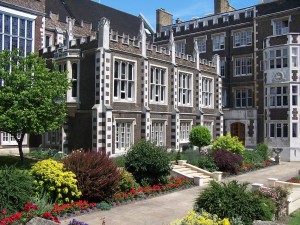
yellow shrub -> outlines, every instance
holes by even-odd
[[[190,211],[189,211],[188,215],[181,219],[178,219],[172,223],[170,224],[173,225],[230,225],[229,219],[225,218],[224,219],[220,219],[217,215],[214,215],[204,211],[200,213],[198,213],[193,210],[192,210]]]
[[[34,181],[37,193],[45,192],[49,198],[53,201],[57,201],[58,203],[67,202],[71,202],[77,199],[81,196],[81,192],[78,190],[76,176],[73,172],[67,171],[63,164],[58,162],[51,159],[47,159],[36,163],[31,169],[30,173],[34,177]]]

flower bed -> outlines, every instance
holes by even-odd
[[[238,174],[246,173],[249,172],[253,171],[270,166],[276,165],[275,162],[271,161],[264,161],[263,163],[251,164],[245,164],[241,167],[238,170]],[[223,172],[223,177],[227,177],[233,175],[231,174],[226,171]]]
[[[300,184],[300,176],[294,176],[296,177],[292,177],[285,182],[287,182]]]
[[[28,221],[35,217],[41,217],[45,219],[53,221],[57,223],[60,223],[57,217],[51,213],[49,212],[39,212],[37,206],[31,203],[27,203],[24,208],[22,212],[18,212],[14,214],[10,215],[7,215],[7,213],[5,209],[2,210],[2,213],[0,213],[0,225],[20,224],[24,224]]]
[[[132,189],[128,192],[122,192],[115,194],[112,200],[112,206],[116,206],[125,202],[126,203],[133,200],[143,199],[161,194],[170,192],[175,190],[177,189],[190,187],[194,184],[191,182],[186,178],[182,177],[183,178],[170,178],[169,177],[168,184],[162,186],[158,185],[140,187],[136,189]]]
[[[52,214],[58,216],[62,217],[65,216],[70,216],[75,214],[76,212],[81,213],[87,213],[91,211],[89,210],[95,210],[96,206],[96,203],[89,203],[86,201],[79,200],[81,201],[71,203],[61,204],[54,204],[53,208],[51,211]]]

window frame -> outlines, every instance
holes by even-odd
[[[288,68],[289,64],[288,63],[289,59],[288,55],[288,48],[273,48],[275,49],[271,49],[266,53],[267,57],[266,62],[267,60],[268,65],[267,67],[269,70],[278,69]],[[280,55],[279,57],[277,53],[280,51]],[[280,61],[280,67],[278,67],[279,63]],[[270,66],[273,65],[272,67]]]
[[[244,30],[239,30],[233,31],[233,48],[237,48],[244,47],[252,46],[253,40],[252,36],[253,30],[251,29],[242,29]],[[239,46],[238,44],[239,42]]]
[[[178,70],[178,81],[177,85],[178,91],[178,105],[181,106],[192,107],[193,105],[193,76],[194,74],[189,72]],[[188,102],[183,102],[184,98],[188,100]],[[184,75],[185,78],[183,78]],[[182,79],[181,78],[182,75]]]
[[[155,64],[150,64],[149,67],[149,75],[150,73],[149,80],[149,96],[150,104],[159,104],[164,105],[168,104],[168,69],[167,67],[163,67]],[[152,69],[156,69],[160,70],[159,81],[160,82],[159,84],[155,83],[152,83]],[[154,90],[152,90],[152,86],[157,87],[155,86],[159,86],[161,89],[160,88],[158,99],[159,97],[160,101],[153,100],[152,98]],[[161,84],[161,72],[164,71],[164,84],[165,85]],[[161,93],[163,86],[164,88],[164,99],[165,100],[161,101]],[[154,74],[153,76],[155,76]]]
[[[134,131],[135,119],[124,119],[116,118],[114,122],[115,131],[114,134],[114,144],[115,152],[116,154],[120,153],[125,152],[134,144]],[[121,127],[117,125],[124,125],[124,127],[121,126]],[[128,135],[128,127],[129,129],[129,138]],[[125,128],[123,132],[121,128]],[[122,137],[122,135],[124,132],[124,137]],[[122,143],[122,138],[124,138],[124,140]],[[124,146],[121,144],[124,143]],[[129,139],[129,143],[128,141]]]
[[[253,75],[253,57],[251,56],[238,56],[234,57],[234,77],[238,77],[251,76]],[[239,65],[237,65],[237,64],[239,60]],[[240,71],[240,73],[237,72]],[[249,63],[250,61],[250,65]],[[244,73],[245,72],[247,73]]]
[[[290,26],[290,22],[291,20],[290,16],[287,17],[277,18],[273,20],[272,19],[273,32],[273,36],[276,36],[285,35],[289,33]],[[285,21],[286,23],[287,21],[287,26],[283,26]]]
[[[126,102],[135,103],[137,98],[136,99],[137,89],[136,91],[137,85],[137,61],[133,60],[131,60],[119,57],[113,57],[113,78],[112,76],[113,84],[113,92],[112,94],[114,103],[115,102]],[[122,81],[126,81],[126,84],[131,83],[132,83],[131,97],[128,97],[128,88],[124,88],[124,90],[121,90],[122,86],[121,88]],[[132,79],[128,81],[128,68],[127,68],[129,64],[132,65]],[[123,80],[122,76],[122,63],[126,64],[125,73],[125,77]],[[118,76],[116,79],[116,62],[119,62],[118,71]],[[116,90],[116,86],[115,82],[116,80],[120,82],[117,85],[117,90]],[[122,98],[121,94],[125,92],[125,98]],[[118,91],[117,96],[115,96],[115,92]]]
[[[183,40],[179,40],[175,41],[175,52],[178,54],[185,54],[186,48],[186,41],[185,39]],[[178,51],[179,47],[179,43],[180,45],[180,51]]]
[[[1,18],[0,20],[1,24],[0,33],[0,51],[5,49],[10,50],[17,48],[23,49],[24,56],[33,52],[35,47],[35,22],[36,16],[19,11],[13,9],[0,6],[0,14]],[[8,30],[5,31],[6,28],[5,23],[5,18],[9,18],[9,23]],[[16,19],[16,23],[14,25],[14,18]],[[24,20],[24,24],[20,23]],[[30,23],[30,28],[28,27]],[[23,31],[23,34],[20,32]]]
[[[287,122],[276,122],[272,123],[269,123],[269,138],[289,138],[289,127]]]
[[[203,76],[202,77],[202,82],[201,80],[202,90],[202,107],[205,108],[214,108],[214,89],[215,91],[214,84],[214,78]],[[210,81],[209,85],[208,83],[209,88],[207,90],[207,85],[203,83],[206,81]],[[205,103],[206,101],[207,98],[208,104]]]
[[[153,120],[151,121],[150,134],[150,140],[158,146],[166,146],[166,125],[167,125],[165,120]],[[159,137],[159,139],[153,138],[156,137],[158,135]],[[159,134],[154,134],[156,132]],[[154,126],[155,127],[155,131],[154,128]],[[154,125],[155,123],[155,126]]]
[[[235,108],[253,108],[253,89],[249,88],[243,88],[239,89],[235,89],[234,92],[234,104]],[[238,98],[237,99],[237,94],[240,93],[240,97]],[[239,104],[238,106],[237,101],[239,98]],[[244,96],[243,98],[243,94],[245,94]],[[251,95],[248,94],[251,93]],[[245,103],[245,104],[242,103],[246,102]]]
[[[272,86],[268,87],[268,99],[269,107],[272,108],[285,108],[289,107],[289,87],[284,85],[280,86]],[[280,93],[278,93],[279,89],[280,87]],[[286,104],[283,103],[286,102]],[[280,105],[279,103],[280,101]]]
[[[225,33],[220,33],[212,35],[212,41],[213,51],[217,51],[224,50],[225,48],[225,40],[226,36]]]
[[[207,35],[203,36],[201,36],[194,38],[194,41],[198,41],[197,42],[199,53],[204,53],[206,52],[207,42]],[[198,44],[201,42],[202,42],[202,44]]]
[[[186,120],[182,119],[181,121],[180,119],[179,134],[179,142],[182,143],[188,143],[189,141],[189,135],[192,128],[193,122],[192,120]],[[181,129],[184,127],[186,129]]]

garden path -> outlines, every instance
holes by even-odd
[[[105,218],[105,225],[166,225],[173,221],[186,215],[189,210],[192,209],[194,201],[199,192],[204,187],[196,187],[184,190],[137,202],[113,208],[109,211],[100,211],[89,214],[81,215],[76,217],[77,220],[82,221],[90,225],[102,225],[102,218]],[[283,162],[279,165],[273,166],[262,169],[233,177],[226,178],[222,181],[226,182],[233,180],[237,180],[241,182],[258,183],[267,184],[267,178],[277,178],[280,180],[284,181],[290,178],[290,177],[298,175],[298,171],[300,168],[300,162]],[[67,225],[72,218],[61,221],[61,225]]]

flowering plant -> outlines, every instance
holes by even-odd
[[[96,203],[88,203],[88,202],[84,200],[85,201],[79,200],[81,201],[71,203],[59,204],[54,204],[53,209],[52,207],[51,213],[55,215],[58,215],[66,213],[70,213],[76,211],[91,209],[95,207],[96,207]]]
[[[122,202],[130,199],[139,198],[137,197],[153,194],[160,193],[166,191],[175,189],[183,186],[190,185],[191,183],[187,178],[183,177],[181,178],[169,178],[168,180],[168,184],[160,186],[160,185],[147,186],[136,188],[137,189],[132,188],[130,191],[126,192],[120,192],[115,194],[112,200],[114,202]]]
[[[208,213],[209,212],[203,211],[199,213],[192,210],[188,212],[188,215],[181,219],[178,219],[172,223],[170,224],[172,225],[176,225],[195,224],[201,224],[220,225],[230,225],[230,222],[228,218],[220,219],[217,215]]]
[[[266,197],[271,199],[274,203],[276,207],[275,217],[278,218],[280,218],[285,210],[287,206],[287,200],[290,193],[288,189],[284,187],[278,186],[270,188],[268,187],[263,187],[259,188],[259,190],[254,192],[254,194],[259,196],[262,197]]]
[[[294,176],[296,177],[292,177],[285,182],[296,183],[300,183],[300,176]]]
[[[89,225],[87,223],[81,222],[77,220],[75,218],[69,222],[68,225]]]
[[[30,220],[35,217],[41,217],[45,219],[53,221],[57,223],[60,223],[57,217],[53,215],[49,212],[45,212],[42,214],[41,215],[38,211],[38,207],[35,205],[31,203],[26,203],[26,205],[24,207],[22,212],[18,212],[9,216],[8,217],[6,209],[3,209],[1,214],[0,215],[0,225],[8,225],[16,223],[24,223]]]

